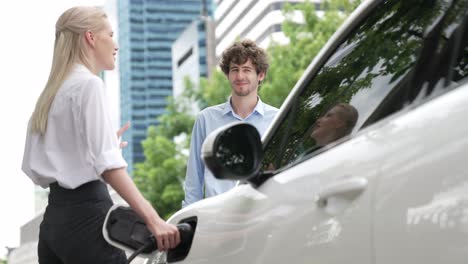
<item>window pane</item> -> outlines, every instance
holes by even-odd
[[[416,97],[408,95],[408,88],[414,80],[414,70],[418,68],[418,61],[427,46],[426,36],[445,19],[446,11],[453,8],[451,1],[420,1],[387,1],[379,6],[338,48],[296,99],[276,133],[267,144],[265,149],[264,170],[276,170],[297,162],[310,155],[328,148],[323,148],[347,135],[379,120],[399,110]],[[418,94],[419,87],[411,92]]]
[[[458,36],[460,40],[460,44],[456,50],[457,54],[453,54],[456,56],[455,63],[453,69],[453,75],[452,80],[455,82],[460,82],[468,77],[468,14],[467,16],[468,11],[465,3],[464,11],[462,8],[459,12],[460,14],[458,21],[462,21],[456,28],[456,30],[459,30],[452,35]],[[462,1],[459,2],[463,3]]]

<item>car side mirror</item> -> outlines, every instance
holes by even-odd
[[[263,158],[263,149],[260,134],[254,126],[248,123],[242,122],[235,122],[222,127],[212,132],[205,140],[202,147],[202,157],[206,165],[217,179],[221,179],[242,180],[246,180],[258,174]]]

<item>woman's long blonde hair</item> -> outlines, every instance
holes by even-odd
[[[64,12],[59,18],[56,23],[56,27],[54,49],[51,69],[48,80],[45,87],[37,101],[31,120],[30,128],[32,133],[38,133],[43,134],[46,132],[48,116],[52,103],[59,89],[69,74],[74,64],[79,63],[83,64],[90,69],[90,62],[85,47],[84,36],[87,31],[98,32],[104,28],[106,15],[99,7],[86,7],[82,6],[71,8]]]

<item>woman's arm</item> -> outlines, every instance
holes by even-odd
[[[180,241],[180,237],[177,227],[171,224],[168,224],[162,219],[160,217],[149,202],[145,199],[137,188],[124,168],[120,168],[118,169],[106,170],[102,175],[105,181],[110,184],[113,188],[132,208],[145,222],[150,230],[156,238],[158,249],[162,251],[166,251],[177,246]]]
[[[112,124],[108,110],[107,100],[105,100],[105,89],[103,81],[97,77],[93,76],[82,83],[81,111],[78,126],[82,127],[85,138],[85,143],[89,148],[90,152],[94,158],[94,168],[99,175],[112,186],[115,191],[125,200],[146,223],[149,229],[155,237],[160,250],[164,251],[175,247],[180,241],[178,230],[174,225],[170,225],[160,218],[149,202],[142,196],[125,169],[126,164],[119,149],[119,145],[117,137],[123,133],[128,126],[124,126],[116,135],[114,130]]]

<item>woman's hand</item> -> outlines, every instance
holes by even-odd
[[[128,174],[125,168],[119,168],[117,169],[112,169],[104,171],[102,175],[105,181],[110,184],[115,191],[126,201],[145,222],[149,229],[156,238],[158,249],[161,251],[166,251],[177,246],[180,242],[180,235],[177,227],[171,224],[167,224],[158,214],[147,200],[141,194]]]
[[[180,242],[180,235],[178,230],[176,226],[171,224],[166,223],[165,221],[160,218],[151,223],[146,223],[149,229],[155,237],[157,242],[158,250],[162,251],[166,251],[170,249],[175,248]]]
[[[126,130],[128,130],[130,126],[130,121],[127,121],[117,132],[117,136],[119,140]],[[120,142],[120,147],[121,149],[125,148],[128,144],[128,142],[127,141],[124,141]]]

